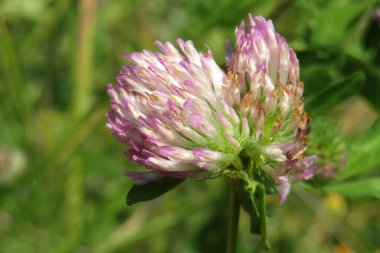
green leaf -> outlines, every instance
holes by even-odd
[[[166,193],[184,181],[184,179],[175,178],[171,177],[165,177],[156,181],[141,185],[133,185],[129,191],[127,195],[126,201],[127,205],[132,205],[137,203],[146,201],[154,199]]]
[[[329,5],[317,12],[317,14],[314,20],[311,24],[312,34],[311,41],[314,45],[333,46],[338,45],[344,41],[347,37],[351,30],[350,28],[355,24],[360,16],[366,9],[366,4],[359,2],[350,2],[350,4],[342,4],[342,1],[330,1]]]
[[[360,88],[364,80],[364,73],[357,71],[351,75],[333,84],[327,86],[323,89],[307,99],[305,99],[305,103],[306,111],[311,112],[313,115],[320,114],[326,111],[339,103],[343,100],[356,93]]]
[[[367,132],[363,134],[360,138],[356,140],[351,144],[349,148],[348,161],[346,166],[341,173],[336,176],[336,179],[341,180],[358,174],[362,172],[367,171],[377,166],[380,166],[380,120],[377,120]]]
[[[361,89],[361,94],[376,107],[377,110],[380,110],[380,101],[377,94],[380,94],[380,69],[379,64],[369,62],[359,58],[358,56],[348,55],[348,61],[345,67],[346,71],[356,70],[360,69],[365,75],[366,79],[364,84]],[[378,56],[380,58],[380,52]]]
[[[351,182],[347,182],[334,185],[328,186],[324,188],[326,191],[330,191],[334,192],[339,193],[347,197],[360,197],[369,196],[377,198],[380,198],[380,177],[377,177],[373,178],[368,178],[356,181]]]

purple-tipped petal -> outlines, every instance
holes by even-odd
[[[236,148],[240,148],[241,146],[240,144],[235,138],[228,134],[226,134],[226,137],[231,144]]]
[[[272,146],[266,146],[260,147],[260,151],[262,155],[279,162],[283,162],[287,160],[287,158],[284,154],[282,150],[278,147],[274,145]]]
[[[233,157],[231,154],[227,154],[215,151],[209,149],[201,148],[195,148],[197,149],[193,149],[192,152],[195,158],[201,161],[212,163],[222,161],[232,161]]]
[[[289,179],[285,176],[280,176],[278,178],[280,185],[279,193],[280,195],[280,204],[283,204],[285,202],[290,191],[290,184]]]
[[[231,64],[232,58],[233,53],[232,48],[230,41],[227,40],[226,45],[226,58],[227,66],[229,66]]]
[[[194,160],[194,157],[192,152],[188,150],[179,147],[173,146],[160,146],[162,147],[158,147],[158,152],[161,156],[169,158],[171,160],[178,160],[186,162],[190,162]]]
[[[210,138],[214,138],[217,136],[217,132],[214,126],[209,119],[208,119],[197,113],[191,113],[188,119],[192,127],[196,128],[198,131],[207,136]]]
[[[233,127],[230,121],[225,118],[220,112],[216,112],[215,114],[219,120],[223,125],[226,130],[227,133],[231,133],[233,129]]]

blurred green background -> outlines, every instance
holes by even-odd
[[[268,196],[270,252],[318,253],[323,252],[352,253],[380,252],[380,125],[379,121],[380,99],[380,19],[376,20],[374,13],[380,1],[328,0],[309,1],[205,0],[124,0],[0,0],[0,252],[13,253],[36,252],[97,252],[101,253],[136,252],[224,252],[226,240],[228,189],[223,179],[200,182],[187,181],[170,193],[156,200],[129,207],[125,205],[125,197],[132,180],[123,177],[123,171],[131,166],[123,155],[124,147],[116,142],[105,127],[105,112],[109,109],[106,83],[114,82],[122,64],[126,63],[124,53],[145,49],[154,50],[154,40],[173,41],[178,37],[193,40],[199,50],[205,51],[209,45],[219,65],[224,66],[225,40],[233,38],[234,29],[249,12],[272,19],[278,32],[284,36],[297,53],[301,66],[301,77],[305,84],[305,101],[311,101],[309,108],[315,118],[322,116],[335,120],[348,145],[349,160],[343,172],[327,186],[311,193],[300,186],[294,188],[288,200],[283,206],[279,206],[277,196]],[[259,252],[258,237],[249,234],[248,216],[242,213],[239,239],[238,252]]]

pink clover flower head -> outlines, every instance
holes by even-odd
[[[117,85],[108,85],[108,92],[111,98],[111,109],[108,113],[108,126],[116,139],[127,145],[126,156],[136,163],[145,166],[151,172],[126,172],[139,184],[155,180],[163,176],[200,179],[218,176],[226,170],[252,170],[253,175],[264,172],[280,185],[279,189],[281,202],[285,201],[292,182],[309,179],[316,171],[315,156],[305,156],[307,136],[310,131],[309,125],[311,118],[304,112],[302,99],[303,85],[299,78],[299,63],[293,50],[289,47],[284,38],[275,32],[272,22],[260,17],[249,16],[249,26],[243,21],[235,32],[236,48],[227,43],[227,70],[220,69],[214,60],[210,49],[206,53],[198,52],[191,41],[176,40],[180,51],[171,43],[155,42],[161,52],[152,52],[147,50],[126,55],[131,64],[123,67],[117,79]],[[255,164],[254,168],[246,168],[249,164]]]
[[[238,109],[241,121],[247,124],[245,132],[247,140],[242,154],[258,161],[255,165],[270,175],[280,186],[279,190],[281,202],[285,201],[290,189],[290,183],[309,179],[316,173],[315,156],[304,156],[307,148],[307,137],[311,129],[310,125],[311,117],[305,112],[302,98],[303,90],[303,84],[299,79],[299,63],[295,53],[282,36],[275,32],[273,23],[260,16],[254,18],[249,14],[249,23],[242,21],[240,27],[235,30],[235,49],[227,42],[227,79],[223,91],[228,104]]]
[[[157,46],[162,52],[151,52],[147,50],[141,52],[129,54],[125,57],[133,64],[123,67],[117,79],[118,85],[108,85],[108,92],[111,98],[111,110],[107,113],[108,119],[107,127],[111,129],[116,139],[128,146],[127,156],[133,161],[150,169],[152,173],[146,174],[133,173],[128,175],[133,177],[137,182],[150,181],[162,175],[176,177],[204,178],[216,175],[238,157],[241,150],[239,129],[240,119],[235,110],[225,102],[222,96],[222,88],[225,78],[225,74],[214,61],[210,50],[206,53],[198,52],[191,41],[183,41],[178,38],[177,43],[181,51],[169,42],[164,43],[156,42]]]

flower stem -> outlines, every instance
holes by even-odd
[[[230,195],[229,218],[227,244],[227,248],[226,253],[235,253],[236,251],[236,245],[238,232],[239,220],[240,207],[238,191],[235,188],[233,184],[231,184]]]

